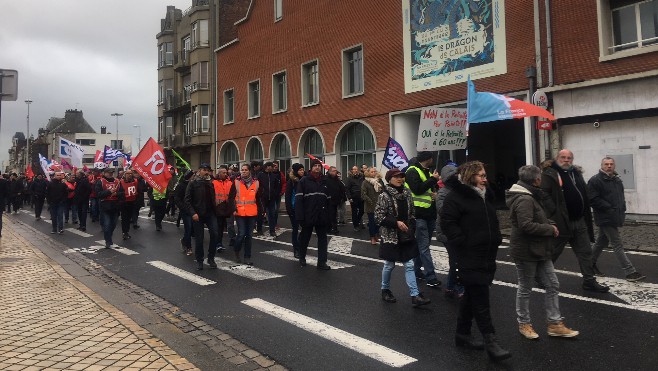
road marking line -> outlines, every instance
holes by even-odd
[[[113,250],[114,250],[125,255],[138,255],[139,253],[135,251],[119,246],[115,244],[112,244],[111,246]],[[102,244],[104,249],[105,244],[105,240],[98,240],[100,241],[95,241],[96,243],[101,244]]]
[[[289,251],[283,250],[271,250],[267,251],[264,251],[261,253],[276,257],[292,261],[297,261],[300,259],[295,258],[293,253]],[[329,265],[334,269],[339,269],[352,267],[355,265],[340,262],[336,261],[328,260],[327,263]],[[313,265],[317,265],[317,258],[308,256],[306,258],[308,264]]]
[[[255,309],[270,315],[316,335],[364,355],[392,367],[402,367],[418,360],[384,346],[334,327],[301,314],[257,298],[242,301],[242,303]]]
[[[215,284],[216,282],[193,274],[184,270],[163,262],[161,261],[151,261],[146,263],[148,264],[184,279],[190,281],[199,285],[205,286]]]
[[[66,228],[65,230],[74,234],[78,235],[82,237],[92,237],[93,235],[79,230],[74,228]]]
[[[282,275],[244,264],[238,264],[235,262],[227,259],[215,257],[215,261],[218,265],[218,269],[229,272],[236,275],[247,278],[252,280],[257,281],[265,280],[274,278],[285,277]]]
[[[104,246],[91,246],[87,248],[72,248],[64,251],[63,253],[67,254],[69,253],[78,252],[86,254],[96,254],[99,250],[104,249]]]

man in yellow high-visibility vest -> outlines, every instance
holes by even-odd
[[[406,171],[406,181],[405,186],[411,190],[414,204],[414,210],[416,218],[416,238],[419,251],[419,256],[414,259],[415,271],[417,279],[424,279],[428,287],[439,287],[441,284],[437,277],[430,251],[431,238],[436,227],[436,220],[437,214],[435,201],[437,185],[440,175],[435,168],[432,174],[429,170],[433,167],[435,152],[422,151],[417,154],[416,158],[410,161],[410,165]]]

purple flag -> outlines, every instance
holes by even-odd
[[[389,137],[382,164],[389,169],[394,168],[399,168],[403,173],[409,165],[408,163],[408,159],[401,145],[395,140],[391,137]]]

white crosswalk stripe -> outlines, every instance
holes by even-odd
[[[267,271],[256,267],[243,264],[238,264],[235,262],[222,258],[215,257],[214,259],[218,266],[218,269],[246,278],[256,281],[260,281],[275,278],[284,277],[283,275]]]
[[[298,259],[294,257],[294,255],[292,252],[283,250],[271,250],[269,251],[263,251],[262,254],[264,254],[292,261],[298,261]],[[339,269],[353,267],[353,265],[330,260],[328,260],[327,263],[329,265],[334,269]],[[317,265],[317,258],[311,256],[307,256],[306,259],[308,264],[313,265]]]
[[[205,286],[214,284],[217,282],[199,276],[186,271],[174,266],[161,261],[150,261],[146,263],[167,272],[184,279],[202,286]]]
[[[66,228],[65,230],[71,233],[78,235],[82,237],[92,237],[93,235],[79,230],[74,228]]]
[[[138,255],[139,253],[135,251],[122,247],[116,244],[111,244],[112,250],[116,251],[125,255]],[[104,249],[105,242],[104,240],[100,240],[98,241],[94,241],[98,244],[101,244]]]

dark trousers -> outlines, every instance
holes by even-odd
[[[577,220],[570,220],[569,222],[572,235],[571,237],[560,237],[553,239],[553,254],[552,259],[554,264],[562,252],[567,242],[569,243],[578,260],[582,276],[585,282],[591,281],[595,281],[592,259],[592,251],[586,222],[583,217]]]
[[[328,246],[327,231],[327,226],[308,226],[302,225],[302,229],[299,238],[300,239],[299,244],[299,259],[305,259],[313,228],[315,228],[316,233],[318,241],[318,264],[326,263],[328,256],[327,250]]]
[[[353,225],[355,228],[360,225],[362,224],[362,220],[364,213],[364,201],[360,198],[353,198],[351,203],[352,219]]]
[[[218,231],[217,243],[217,247],[222,246],[223,246],[223,233],[227,226],[227,218],[225,217],[219,217],[218,215],[217,219]]]
[[[291,215],[290,219],[292,228],[292,239],[293,251],[296,258],[299,254],[299,224],[295,217]]]
[[[100,203],[99,199],[94,197],[95,198],[90,198],[90,209],[92,223],[99,220],[100,212]]]
[[[0,235],[1,237],[2,227],[2,216],[4,209],[4,207],[0,208]]]
[[[195,239],[195,257],[198,262],[202,262],[204,258],[204,226],[208,227],[210,238],[208,246],[208,254],[207,259],[210,261],[214,260],[216,249],[218,232],[217,219],[214,213],[211,212],[203,217],[199,216],[199,221],[193,222],[193,228]]]
[[[66,202],[62,202],[55,204],[49,204],[49,209],[51,214],[52,224],[52,231],[57,232],[63,230],[63,225],[64,213],[66,206]]]
[[[133,226],[134,225],[138,225],[139,212],[141,208],[142,206],[143,208],[143,202],[141,203],[138,201],[137,200],[133,206],[132,221]]]
[[[338,223],[337,216],[338,204],[329,204],[328,210],[330,223],[330,231],[337,231],[337,227]]]
[[[238,230],[234,246],[234,251],[239,253],[244,245],[243,256],[248,259],[251,258],[252,236],[253,228],[256,221],[256,217],[247,217],[237,216],[235,217]]]
[[[134,209],[137,203],[134,202],[124,202],[121,207],[121,223],[122,233],[128,233],[133,220]]]
[[[457,327],[457,333],[466,335],[471,333],[472,320],[475,319],[478,328],[482,334],[490,334],[495,332],[492,322],[490,311],[489,296],[489,285],[464,285],[464,294],[460,300]]]
[[[89,200],[87,199],[83,200],[76,203],[78,219],[79,219],[79,227],[81,228],[85,228],[86,230],[87,214],[88,216]]]
[[[107,210],[101,210],[100,215],[100,223],[103,231],[104,239],[106,244],[113,244],[112,236],[116,226],[118,218],[119,210],[114,208],[111,208]]]
[[[263,204],[260,200],[257,200],[257,206],[258,214],[256,218],[256,229],[257,233],[262,234],[263,230],[264,216],[265,210]]]
[[[175,202],[173,198],[169,198],[167,206],[165,212],[165,214],[171,216],[175,216],[176,214],[176,207]]]
[[[8,212],[10,212],[11,211],[9,206],[13,207],[13,211],[16,212],[18,211],[21,206],[22,202],[22,196],[20,195],[16,195],[18,196],[12,196],[11,199],[11,203],[12,204],[8,205]]]
[[[65,214],[65,222],[68,223],[70,214],[72,219],[73,223],[76,223],[78,218],[77,207],[78,206],[74,203],[72,198],[68,198],[65,202],[66,203]]]
[[[162,221],[164,218],[166,211],[167,200],[166,199],[162,199],[158,200],[153,199],[152,202],[152,207],[155,217],[155,222],[156,228],[162,229]]]
[[[275,230],[278,220],[277,203],[280,203],[280,199],[275,199],[267,201],[264,199],[263,204],[264,208],[267,214],[269,230],[271,236],[275,234]]]
[[[192,217],[190,214],[180,209],[179,216],[183,222],[184,230],[184,234],[181,240],[182,245],[186,248],[191,248],[191,240],[193,224]]]
[[[42,213],[45,199],[45,195],[35,195],[34,199],[35,203],[35,216],[36,218],[40,218]]]

